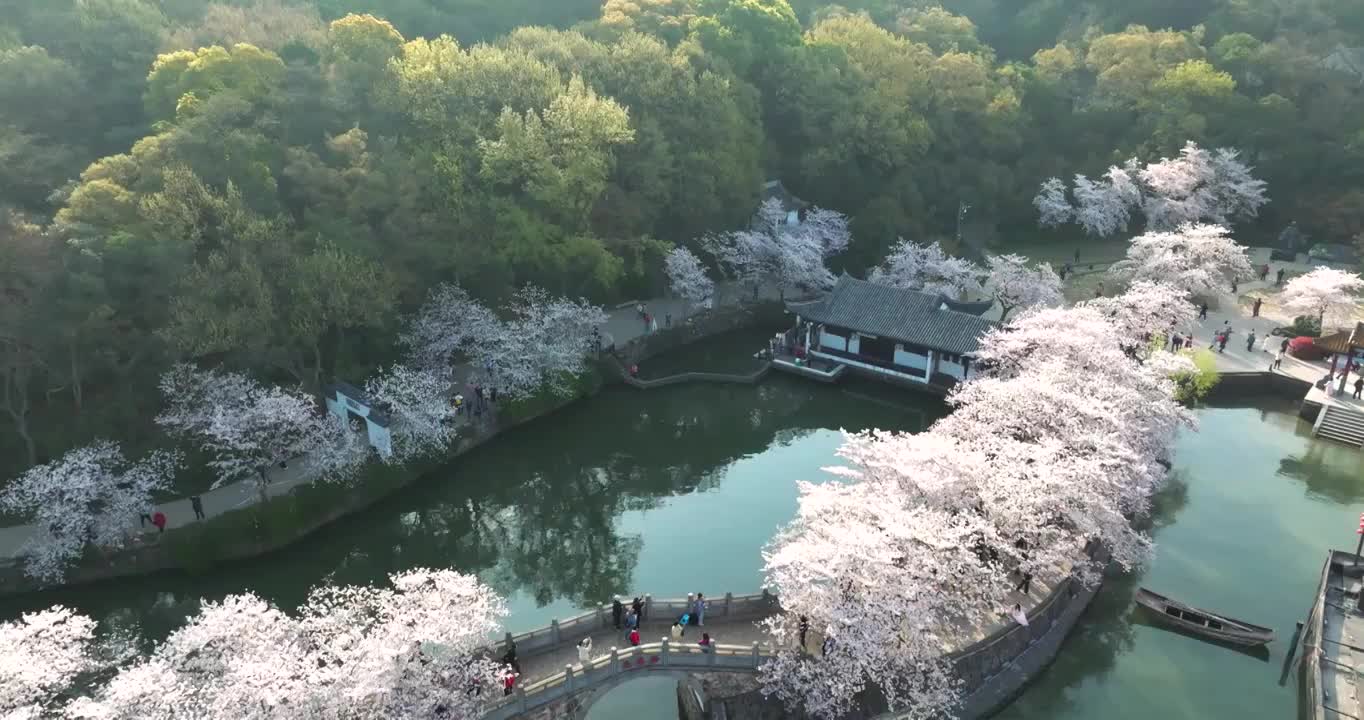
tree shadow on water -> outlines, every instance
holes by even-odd
[[[1364,479],[1361,479],[1358,451],[1344,446],[1335,447],[1321,440],[1310,444],[1304,453],[1281,458],[1277,475],[1294,479],[1303,483],[1309,496],[1316,496],[1341,504],[1353,504],[1364,500]]]
[[[1062,645],[1052,664],[1026,688],[1018,698],[994,717],[1014,720],[1059,717],[1075,709],[1075,702],[1068,690],[1085,682],[1101,679],[1113,669],[1119,656],[1131,650],[1135,640],[1132,618],[1133,599],[1143,573],[1111,571],[1106,575],[1103,585]]]

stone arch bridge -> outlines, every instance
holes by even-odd
[[[625,631],[615,629],[609,605],[531,631],[507,637],[515,644],[522,671],[513,694],[491,705],[483,716],[484,720],[501,720],[541,713],[557,716],[584,717],[588,708],[611,688],[645,674],[665,673],[679,676],[692,672],[756,673],[759,665],[776,653],[759,622],[780,610],[776,596],[765,591],[761,594],[737,596],[730,594],[708,600],[704,627],[688,627],[681,642],[667,637],[671,624],[689,610],[687,599],[659,600],[645,595],[640,646],[630,647]],[[578,661],[577,644],[584,636],[593,638],[592,658],[584,664]],[[705,652],[698,643],[703,632],[710,634],[714,644]]]

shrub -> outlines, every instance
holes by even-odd
[[[1292,329],[1294,335],[1314,338],[1321,336],[1321,327],[1317,318],[1306,316],[1297,316],[1293,322]]]

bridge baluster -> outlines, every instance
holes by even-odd
[[[757,668],[759,664],[759,643],[755,640],[752,644],[752,667]]]
[[[732,592],[726,592],[725,597],[723,615],[727,617],[731,615],[732,611],[733,596]]]
[[[567,693],[571,695],[573,693],[575,684],[574,679],[575,677],[573,667],[570,663],[565,666],[565,676],[566,674],[565,684],[567,689]]]
[[[560,642],[560,633],[559,622],[557,618],[551,620],[550,628],[551,644],[557,646]]]
[[[662,646],[661,654],[662,656],[661,664],[665,666],[669,665],[670,651],[670,641],[668,637],[661,638]]]
[[[617,648],[613,646],[610,649],[610,654],[611,674],[619,674],[621,671],[621,665]]]

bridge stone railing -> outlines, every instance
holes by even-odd
[[[760,650],[757,642],[750,646],[716,644],[710,652],[692,644],[673,645],[665,639],[661,642],[611,651],[584,664],[567,664],[562,672],[518,684],[513,694],[492,705],[482,717],[486,720],[499,720],[537,709],[584,691],[618,680],[624,673],[664,669],[742,672],[755,672],[760,663],[772,656]],[[582,638],[613,627],[611,605],[604,605],[564,620],[554,619],[548,626],[514,635],[508,632],[506,640],[515,643],[519,658],[528,658],[575,646]],[[777,596],[764,589],[761,594],[735,595],[706,599],[706,620],[710,623],[764,618],[780,610]],[[646,593],[640,627],[668,626],[691,609],[688,599],[655,599]],[[500,651],[490,648],[487,654],[500,658]]]
[[[514,643],[519,657],[528,657],[573,646],[584,637],[613,626],[611,605],[604,605],[563,620],[555,619],[547,626],[518,634],[507,633],[506,640]],[[738,595],[727,593],[722,597],[707,599],[706,616],[708,621],[720,620],[759,619],[767,617],[779,609],[778,597],[765,590],[760,594]],[[679,616],[691,610],[686,599],[655,599],[646,593],[643,597],[644,609],[641,627],[652,625],[670,626]]]
[[[514,693],[491,706],[483,715],[483,720],[506,720],[570,697],[578,693],[623,680],[630,674],[671,670],[686,671],[756,673],[759,666],[773,656],[756,642],[749,646],[717,644],[707,651],[692,643],[673,644],[667,638],[660,642],[621,649],[612,648],[609,653],[580,664],[567,665],[564,671],[517,688]]]

